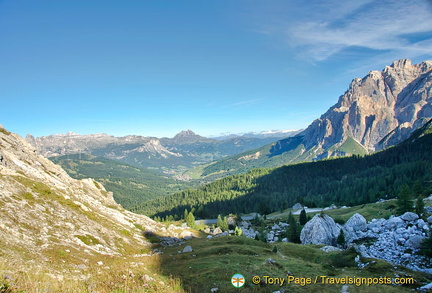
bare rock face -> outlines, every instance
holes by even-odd
[[[394,62],[391,66],[387,66],[381,71],[371,71],[366,77],[354,79],[345,93],[339,99],[338,103],[332,107],[318,119],[313,122],[303,133],[299,134],[303,139],[306,149],[317,147],[316,153],[323,153],[333,146],[338,147],[350,138],[367,151],[375,151],[398,143],[408,138],[413,131],[426,123],[432,116],[432,60],[413,65],[410,60],[404,59]],[[333,155],[329,152],[327,156]]]
[[[317,214],[309,221],[305,225],[301,232],[300,239],[302,244],[320,244],[336,246],[336,240],[339,234],[340,229],[331,217],[327,215],[323,214]]]

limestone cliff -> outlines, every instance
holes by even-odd
[[[319,159],[334,156],[356,153],[366,153],[382,149],[389,146],[394,145],[408,138],[413,131],[426,123],[432,116],[432,60],[413,65],[410,60],[404,59],[394,62],[391,66],[387,66],[381,71],[372,71],[363,79],[357,78],[352,81],[347,91],[340,97],[338,102],[319,118],[314,121],[308,128],[297,136],[303,146],[302,153],[310,151],[309,156],[313,159]],[[293,138],[280,141],[273,146],[272,153],[278,154],[292,150]]]

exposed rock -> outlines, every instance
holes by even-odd
[[[404,221],[399,217],[391,217],[389,220],[385,221],[384,225],[386,229],[390,230],[399,228],[403,226],[404,225]]]
[[[323,214],[317,214],[309,221],[305,225],[301,232],[300,239],[302,244],[323,244],[335,246],[336,244],[336,240],[340,230],[332,218],[327,215]]]
[[[408,138],[413,131],[422,126],[432,117],[432,97],[430,93],[432,85],[432,60],[413,65],[410,60],[404,59],[394,62],[391,66],[387,66],[381,71],[371,71],[365,78],[355,78],[351,83],[347,91],[340,97],[338,102],[319,118],[312,122],[306,130],[293,137],[276,142],[270,151],[272,155],[277,155],[294,150],[304,145],[302,154],[309,152],[311,159],[322,159],[334,156],[341,156],[349,154],[362,154],[382,149],[396,144]],[[291,163],[299,159],[295,156]]]
[[[361,215],[362,214],[356,213],[345,223],[344,227],[350,227],[355,231],[365,231],[367,228],[367,223],[366,219]]]
[[[411,222],[416,220],[420,217],[418,215],[412,212],[407,212],[400,217],[400,218],[404,220],[405,221]]]
[[[187,230],[183,230],[180,234],[179,236],[180,238],[189,239],[195,236],[194,235],[192,232],[191,232]]]
[[[343,250],[334,246],[325,246],[319,249],[323,250],[321,251],[328,252],[341,251]]]
[[[421,292],[429,292],[429,290],[432,290],[432,283],[430,283],[428,284],[423,286],[417,289]]]
[[[367,228],[367,222],[365,218],[361,215],[357,213],[356,213],[347,221],[343,227],[345,238],[346,243],[350,243],[352,240],[357,238],[362,235],[363,235],[363,233]]]
[[[193,250],[191,246],[189,245],[185,247],[184,248],[182,252],[185,253],[192,252]]]
[[[220,229],[222,228],[216,227],[213,232],[213,235],[217,235],[222,233],[223,231]]]
[[[432,224],[432,215],[427,218],[427,222],[430,224]]]
[[[353,245],[356,250],[364,257],[380,258],[396,264],[404,265],[413,270],[428,271],[432,268],[430,260],[417,254],[423,240],[426,236],[425,232],[425,222],[413,213],[406,213],[399,217],[392,216],[387,220],[383,219],[373,220],[367,225],[368,229],[362,233],[354,234],[352,240],[360,240],[366,243],[361,245]]]
[[[296,203],[292,208],[294,210],[298,210],[303,208],[303,207],[300,203]]]

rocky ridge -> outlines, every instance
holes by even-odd
[[[352,81],[347,91],[340,97],[338,102],[319,118],[314,121],[306,130],[295,137],[300,137],[305,151],[312,149],[318,159],[349,153],[368,152],[379,150],[396,144],[408,138],[411,133],[426,123],[432,116],[432,61],[425,61],[419,64],[413,64],[407,58],[393,62],[392,66],[387,66],[381,71],[372,71],[363,78],[357,78]],[[276,153],[289,150],[293,139],[288,139],[277,142],[272,151]]]
[[[77,180],[73,179],[60,167],[38,154],[37,150],[19,136],[0,127],[0,253],[4,259],[23,260],[29,257],[33,262],[42,263],[53,262],[53,255],[62,251],[76,259],[76,263],[85,263],[90,258],[104,255],[109,256],[119,256],[123,254],[150,248],[150,244],[143,236],[143,231],[154,233],[164,233],[170,235],[163,227],[146,216],[134,214],[125,210],[114,201],[111,193],[106,191],[100,183],[90,179]]]

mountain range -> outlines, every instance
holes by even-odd
[[[26,140],[36,147],[41,154],[47,157],[52,157],[73,154],[83,153],[120,161],[137,167],[150,169],[170,175],[177,175],[177,179],[189,179],[181,174],[197,165],[206,163],[262,146],[275,141],[279,138],[284,138],[297,133],[297,131],[274,132],[269,136],[265,134],[257,134],[253,137],[247,136],[236,136],[223,139],[211,139],[196,134],[190,130],[178,132],[173,138],[161,138],[132,135],[121,137],[117,137],[105,134],[80,135],[72,132],[41,137],[34,137],[30,134],[26,136]]]

